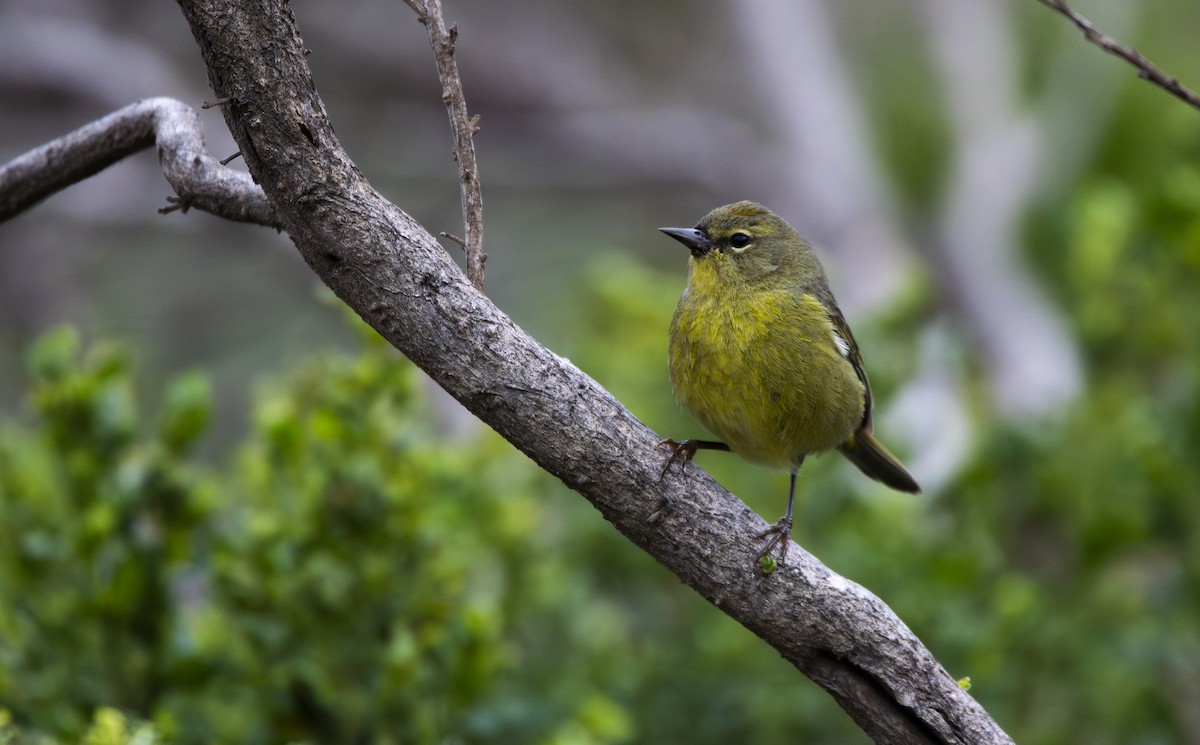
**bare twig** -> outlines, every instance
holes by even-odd
[[[1125,60],[1138,70],[1138,76],[1157,85],[1200,111],[1200,96],[1180,83],[1177,79],[1156,66],[1135,50],[1098,30],[1088,19],[1071,9],[1064,0],[1038,0],[1044,5],[1060,13],[1072,21],[1083,33],[1085,38],[1109,53]]]
[[[223,167],[205,151],[197,115],[194,109],[174,99],[154,98],[137,102],[20,156],[0,167],[0,222],[13,217],[58,191],[95,174],[132,153],[156,145],[160,164],[167,180],[178,196],[164,212],[195,208],[232,220],[280,228],[279,219],[265,195],[248,174]]]
[[[439,236],[443,237],[456,243],[461,246],[465,249],[466,245],[465,241],[461,238],[453,234],[443,231],[439,232]]]
[[[402,0],[417,14],[419,22],[424,23],[428,20],[424,9],[416,0]]]
[[[469,115],[455,56],[457,26],[445,27],[440,0],[423,0],[423,8],[414,0],[405,0],[427,28],[442,87],[442,99],[447,108],[454,139],[454,156],[458,166],[465,233],[465,246],[468,277],[473,285],[482,292],[484,284],[484,265],[487,257],[483,249],[482,199],[472,135],[478,131],[478,115]]]

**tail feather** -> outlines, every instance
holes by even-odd
[[[899,461],[866,429],[861,429],[839,447],[840,452],[859,468],[867,476],[899,491],[911,493],[920,493],[921,489],[913,477]]]

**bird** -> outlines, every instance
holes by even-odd
[[[690,249],[688,280],[669,326],[668,368],[675,399],[719,440],[667,439],[658,444],[672,449],[662,474],[677,460],[685,464],[700,450],[732,451],[747,461],[790,472],[786,514],[757,538],[770,538],[757,558],[764,568],[777,545],[780,565],[785,563],[792,527],[797,474],[807,455],[836,449],[869,477],[901,492],[920,493],[920,486],[906,468],[877,440],[872,431],[872,393],[858,345],[830,289],[823,267],[807,241],[786,221],[758,202],[741,201],[711,210],[692,228],[658,228]]]

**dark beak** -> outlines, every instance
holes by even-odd
[[[699,230],[688,228],[680,228],[667,227],[658,229],[663,233],[677,240],[687,246],[694,257],[700,257],[712,250],[716,246],[707,235]]]

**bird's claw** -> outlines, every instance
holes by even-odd
[[[679,461],[685,464],[693,459],[699,447],[699,442],[694,439],[688,439],[681,442],[677,441],[672,438],[668,438],[658,442],[658,447],[669,446],[672,451],[664,465],[660,474],[660,481],[664,478],[668,470],[673,463]]]
[[[757,558],[759,564],[778,546],[780,550],[779,560],[778,564],[782,566],[785,562],[790,542],[790,536],[793,525],[793,521],[790,515],[786,515],[775,524],[757,535],[755,539],[760,540],[765,537],[772,536]]]

